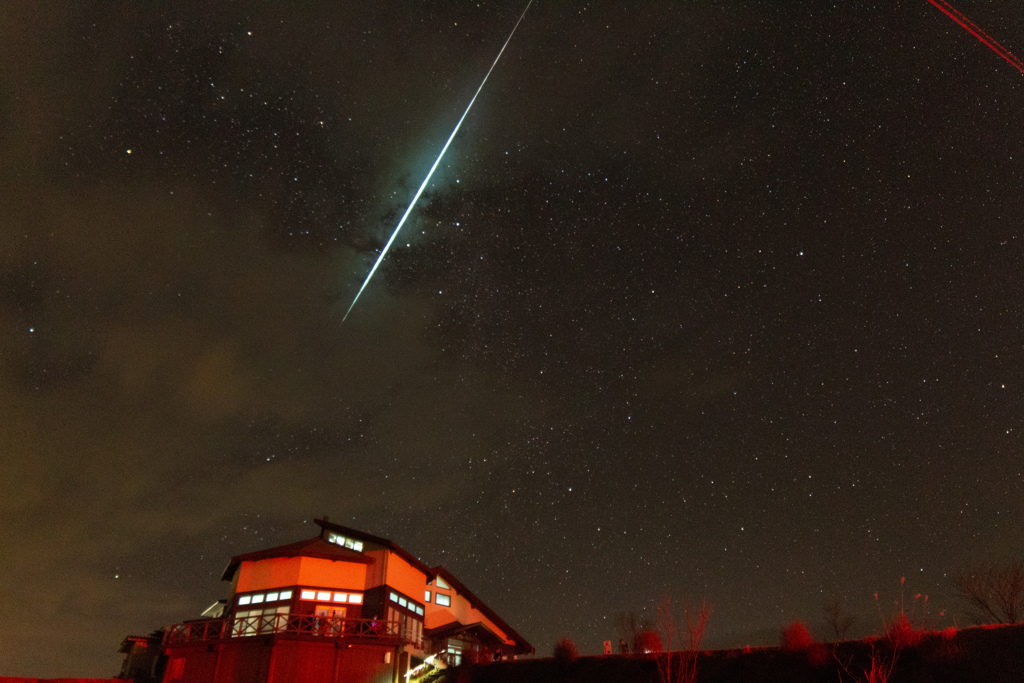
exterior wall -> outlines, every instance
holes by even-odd
[[[242,641],[192,645],[166,648],[169,659],[164,683],[394,683],[397,663],[395,646],[356,644],[256,637]]]
[[[272,558],[263,560],[242,562],[238,575],[236,592],[247,592],[293,586],[328,587],[338,589],[362,590],[366,585],[368,566],[364,564],[305,557],[291,557],[289,558]]]
[[[373,617],[382,618],[386,617],[387,611],[386,605],[387,597],[387,591],[386,587],[381,586],[368,589],[364,594],[363,612],[366,616],[363,618],[371,618]]]
[[[386,569],[387,574],[385,583],[400,592],[412,597],[418,602],[422,603],[425,589],[427,588],[425,574],[414,567],[401,557],[394,553],[389,553]]]
[[[366,572],[365,588],[370,589],[378,586],[383,585],[385,568],[390,554],[389,551],[381,549],[365,550],[364,554],[373,559],[373,564],[369,566]]]
[[[425,604],[425,627],[432,629],[457,621],[463,624],[470,624],[480,622],[508,644],[513,644],[506,633],[498,627],[480,611],[471,607],[469,601],[454,590],[442,590],[440,592],[451,596],[451,607],[440,606],[435,603],[433,595],[431,602]],[[432,593],[437,594],[436,586],[431,586]]]

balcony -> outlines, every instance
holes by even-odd
[[[165,634],[164,646],[169,646],[232,640],[241,638],[279,634],[335,639],[354,638],[367,640],[386,641],[423,647],[420,635],[397,621],[385,621],[378,619],[358,619],[304,615],[271,614],[267,615],[188,622],[170,626]]]

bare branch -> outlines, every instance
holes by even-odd
[[[822,607],[826,617],[826,622],[830,627],[834,633],[837,641],[844,640],[848,631],[856,620],[854,616],[845,612],[843,605],[838,597],[833,597]]]
[[[954,588],[965,600],[977,610],[972,616],[977,623],[991,622],[1012,624],[1020,622],[1024,616],[1024,562],[1016,561],[1004,567],[983,563],[959,572],[953,578]]]

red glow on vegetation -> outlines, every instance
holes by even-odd
[[[1024,74],[1024,63],[987,34],[979,27],[972,22],[961,13],[943,0],[927,0],[950,17],[1004,59]]]

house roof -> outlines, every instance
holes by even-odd
[[[466,633],[478,634],[477,637],[495,641],[502,646],[505,642],[482,622],[476,622],[468,624],[462,624],[456,620],[432,629],[425,629],[424,633],[432,639],[447,638]]]
[[[476,609],[487,617],[496,625],[505,632],[506,636],[515,642],[516,652],[520,654],[526,654],[535,652],[534,647],[513,629],[481,600],[467,588],[443,566],[438,566],[431,569],[429,573],[435,577],[440,577],[447,583],[461,596],[470,602],[471,607]]]
[[[348,527],[331,522],[326,519],[314,519],[315,523],[323,529],[332,531],[348,537],[377,545],[393,552],[408,562],[414,567],[426,574],[429,578],[433,578],[434,574],[430,568],[420,560],[407,551],[390,540]]]
[[[256,561],[266,559],[284,557],[309,557],[348,562],[367,564],[373,564],[373,559],[353,550],[329,543],[318,536],[310,539],[268,549],[239,555],[232,557],[222,576],[222,580],[228,581],[232,579],[241,563],[245,561]]]
[[[515,643],[516,654],[534,653],[534,648],[481,600],[467,588],[446,569],[441,566],[431,568],[400,546],[390,540],[322,519],[313,519],[321,529],[321,536],[308,540],[233,557],[224,572],[222,580],[231,580],[242,562],[279,557],[291,557],[295,556],[318,557],[339,561],[359,562],[370,564],[375,560],[361,553],[326,541],[322,536],[324,529],[384,548],[396,554],[427,576],[428,582],[439,576],[461,596],[470,602],[471,606],[487,617]]]

